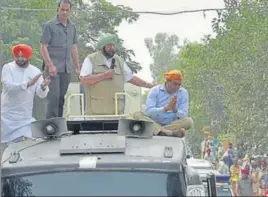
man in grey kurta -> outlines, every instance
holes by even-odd
[[[61,0],[58,5],[57,14],[56,18],[45,23],[41,40],[41,54],[44,60],[45,66],[49,73],[52,79],[49,87],[50,91],[47,97],[47,105],[46,118],[60,117],[64,116],[63,115],[64,98],[68,88],[70,82],[71,74],[74,69],[77,74],[81,73],[80,70],[79,62],[77,46],[77,34],[75,25],[68,19],[72,6],[70,0]]]
[[[241,172],[242,177],[240,177],[237,183],[236,189],[236,193],[240,196],[254,196],[253,189],[253,181],[251,177],[249,176],[250,172],[249,174],[249,169],[245,168],[246,169],[242,169]]]

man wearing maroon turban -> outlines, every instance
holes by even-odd
[[[183,137],[185,133],[185,130],[191,129],[193,122],[192,118],[188,117],[189,103],[189,98],[187,90],[181,86],[183,80],[183,76],[180,70],[174,70],[165,73],[166,83],[158,85],[150,89],[146,102],[145,109],[143,113],[134,113],[134,119],[144,120],[148,120],[153,122],[155,126],[154,134],[157,135],[172,136]]]
[[[36,67],[30,64],[29,60],[31,59],[33,51],[31,47],[27,45],[23,44],[19,44],[12,48],[12,53],[15,60],[4,65],[2,71],[2,76],[1,80],[2,84],[1,105],[1,127],[2,131],[1,136],[1,143],[7,143],[19,141],[24,138],[32,138],[31,129],[31,122],[36,120],[32,116],[33,105],[34,95],[37,94],[41,98],[46,97],[49,90],[47,86],[50,82],[50,78],[43,79],[41,71]]]
[[[239,179],[237,183],[236,190],[236,194],[238,194],[238,196],[254,196],[253,189],[253,181],[251,177],[250,176],[250,172],[248,168],[242,168],[241,171],[241,175],[242,175]]]

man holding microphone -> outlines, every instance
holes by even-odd
[[[152,88],[155,84],[146,82],[138,77],[133,75],[131,70],[124,61],[123,59],[116,54],[116,47],[119,43],[119,38],[115,35],[107,34],[98,41],[97,47],[98,51],[86,57],[83,63],[80,74],[80,78],[81,82],[85,85],[86,93],[86,114],[91,115],[111,115],[115,114],[115,92],[124,92],[124,85],[126,81],[134,85],[147,88]],[[119,114],[124,114],[124,105],[125,103],[124,96],[118,96],[118,110]]]

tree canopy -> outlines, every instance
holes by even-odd
[[[177,52],[179,47],[178,42],[179,44],[179,39],[177,35],[171,34],[173,35],[169,35],[166,33],[157,33],[154,39],[150,38],[146,38],[144,41],[147,48],[152,59],[153,59],[153,63],[151,64],[150,65],[150,69],[153,77],[155,81],[161,80],[160,79],[161,73],[162,73],[168,68],[173,65],[175,61],[177,56]]]
[[[0,25],[0,62],[1,66],[13,59],[11,49],[13,45],[22,43],[31,45],[34,51],[31,63],[41,68],[42,66],[42,59],[40,55],[40,42],[43,24],[48,21],[56,17],[57,1],[47,0],[0,0],[0,16],[1,20]],[[124,21],[131,23],[135,22],[140,17],[136,14],[128,11],[132,11],[132,9],[121,5],[116,6],[104,0],[91,0],[87,5],[81,0],[73,0],[73,5],[71,19],[76,26],[78,34],[78,45],[80,64],[82,64],[85,57],[90,53],[94,52],[96,43],[99,37],[104,33],[111,33],[118,34],[117,27]],[[141,68],[138,62],[134,62],[133,58],[135,55],[133,50],[127,49],[123,46],[123,40],[121,39],[118,51],[119,55],[126,61],[133,72],[138,72]],[[36,119],[44,119],[44,107],[45,101],[35,97],[35,105],[33,114]],[[77,77],[73,74],[72,81],[77,81]]]
[[[190,96],[190,116],[192,116],[195,122],[195,126],[189,134],[191,140],[197,151],[201,144],[196,141],[201,142],[202,133],[201,131],[204,126],[212,126],[215,134],[228,134],[235,139],[234,143],[243,143],[248,145],[249,150],[268,152],[266,144],[268,140],[267,130],[268,128],[268,103],[267,99],[268,73],[267,65],[268,61],[268,37],[267,33],[268,27],[268,20],[267,16],[268,6],[268,2],[263,0],[253,0],[231,1],[225,0],[226,11],[218,11],[218,16],[212,20],[212,27],[217,37],[205,36],[201,43],[193,42],[188,42],[180,50],[177,56],[176,64],[176,68],[181,69],[184,74],[185,81],[183,85],[188,89]]]
[[[0,2],[0,13],[1,21],[0,28],[1,52],[0,56],[1,64],[4,64],[12,59],[11,50],[11,46],[15,44],[22,43],[30,44],[34,50],[34,55],[31,61],[34,65],[41,66],[42,62],[39,51],[42,27],[45,22],[52,19],[56,16],[57,2],[49,0],[5,0]],[[88,54],[94,51],[96,42],[102,33],[118,33],[116,29],[124,20],[130,23],[135,22],[139,16],[134,13],[129,13],[133,9],[121,5],[116,6],[104,0],[91,0],[89,4],[85,4],[82,0],[73,0],[73,11],[70,19],[76,24],[79,37],[78,39],[79,43],[79,54],[81,63]],[[123,41],[121,38],[121,43],[118,52],[127,62],[133,71],[136,72],[140,70],[141,66],[133,60],[134,54],[133,50],[123,47]],[[11,8],[24,8],[19,10]],[[7,7],[11,9],[5,9],[4,7]],[[40,10],[33,10],[35,9],[42,9]]]

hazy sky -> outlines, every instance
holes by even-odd
[[[133,49],[136,55],[135,61],[140,62],[143,68],[137,75],[148,81],[152,81],[149,65],[152,61],[146,48],[143,40],[148,37],[154,37],[157,32],[165,32],[171,34],[175,34],[179,36],[181,43],[185,39],[192,41],[199,41],[203,36],[203,35],[212,33],[211,24],[212,18],[216,16],[216,12],[206,12],[206,17],[205,19],[202,12],[200,13],[190,13],[170,16],[152,15],[140,15],[139,20],[133,24],[122,23],[118,29],[119,35],[124,41],[124,45],[129,48]],[[198,9],[211,8],[220,8],[224,7],[223,0],[106,0],[116,5],[123,5],[131,7],[135,11],[177,11]]]

